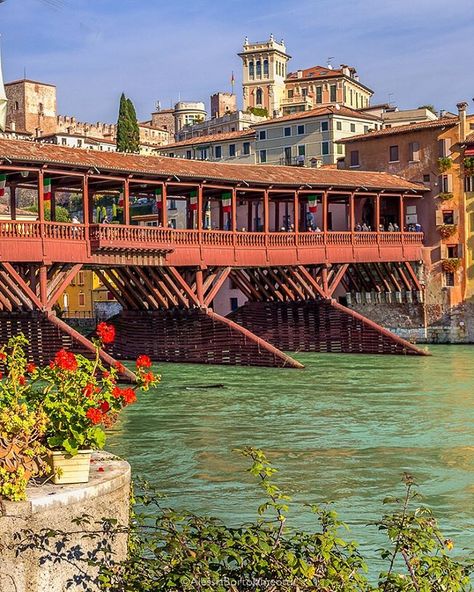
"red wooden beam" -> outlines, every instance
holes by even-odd
[[[41,301],[19,274],[16,271],[13,267],[9,262],[2,262],[1,264],[7,272],[24,291],[28,296],[33,303],[37,306],[39,310],[43,310],[43,305]]]

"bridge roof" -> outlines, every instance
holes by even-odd
[[[0,139],[0,160],[10,161],[14,164],[53,165],[62,169],[86,169],[95,168],[102,172],[138,174],[162,178],[173,176],[181,180],[239,183],[244,182],[251,185],[292,187],[296,188],[307,185],[311,188],[337,188],[346,189],[363,187],[367,189],[383,189],[397,191],[406,191],[423,192],[428,190],[423,185],[410,182],[398,176],[382,172],[359,172],[334,169],[260,165],[229,164],[164,157],[137,155],[70,148],[66,147],[29,141]]]

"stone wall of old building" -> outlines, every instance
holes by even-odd
[[[5,89],[8,101],[7,126],[12,127],[12,123],[17,130],[29,132],[36,136],[50,134],[56,132],[56,114],[57,108],[56,91],[56,87],[53,85],[27,80],[21,80],[5,84]]]

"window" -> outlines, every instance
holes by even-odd
[[[17,101],[15,101],[14,105],[14,109],[18,111],[19,109],[19,102]]]
[[[220,145],[215,147],[215,158],[218,159],[222,158],[222,147]]]
[[[336,124],[336,129],[340,131],[342,130],[342,123],[341,121],[337,121]]]
[[[455,284],[455,274],[452,272],[444,272],[444,281],[445,287],[453,287]]]
[[[265,59],[263,63],[263,72],[266,77],[269,75],[269,64],[268,59]]]
[[[82,147],[82,140],[80,139],[77,140],[77,145],[78,147]]]
[[[425,183],[429,183],[430,181],[430,174],[424,174],[423,177],[423,182]]]
[[[169,155],[169,157],[174,157],[175,156],[174,152],[170,152]]]
[[[208,156],[208,152],[207,148],[200,148],[200,159],[203,160],[207,160]]]
[[[443,210],[442,214],[443,224],[446,225],[453,225],[454,223],[454,211],[452,210]]]
[[[256,76],[257,78],[261,78],[262,71],[261,70],[261,62],[262,61],[258,60],[256,62]]]
[[[254,63],[252,60],[249,64],[249,77],[252,78],[254,77]]]
[[[364,125],[364,132],[365,134],[368,133],[369,129],[369,126],[368,125]]]
[[[260,130],[259,133],[259,140],[265,140],[266,138],[266,130]]]
[[[399,152],[398,145],[393,145],[395,146],[390,146],[389,151],[389,161],[391,162],[395,162],[399,161]]]
[[[83,307],[85,306],[85,296],[84,292],[80,292],[78,295],[78,306]]]
[[[302,125],[298,125],[297,130],[297,134],[299,135],[303,135],[305,132],[305,128],[304,124]]]
[[[168,209],[171,210],[176,210],[177,208],[177,203],[175,199],[169,199],[168,202]]]
[[[356,127],[355,123],[351,123],[350,126],[350,130],[351,132],[355,132],[356,131]]]
[[[452,177],[451,173],[446,175],[441,175],[439,178],[439,188],[440,192],[445,193],[451,193],[453,189]]]
[[[187,159],[191,159],[192,158],[192,154],[191,150],[187,150],[186,153],[186,157]]]
[[[308,93],[308,89],[307,88],[303,88],[302,91],[302,96],[305,97],[306,97]]]
[[[337,153],[338,155],[342,155],[343,153],[343,146],[341,144],[337,144]]]
[[[244,142],[243,145],[243,154],[245,155],[249,155],[250,153],[250,142]]]
[[[64,146],[67,145],[67,140],[66,138],[62,138],[61,140],[61,144]]]
[[[359,158],[359,152],[358,150],[354,150],[350,152],[350,165],[351,167],[355,167],[360,165]]]
[[[316,89],[316,103],[322,103],[322,88],[321,86],[317,86]]]
[[[465,179],[465,191],[468,192],[474,192],[474,176],[466,176]]]
[[[84,286],[85,283],[84,272],[80,271],[78,274],[78,286]]]
[[[329,155],[329,142],[325,141],[326,142],[322,142],[322,155]]]
[[[409,145],[409,161],[413,162],[417,162],[420,160],[419,149],[419,143],[417,142],[410,142]]]
[[[294,94],[294,93],[293,89],[289,89],[291,90],[288,90],[288,97],[289,99],[293,98]]]
[[[446,157],[448,156],[450,152],[451,140],[449,139],[442,139],[438,141],[438,156],[441,157]]]
[[[229,147],[229,157],[235,157],[236,155],[236,145],[234,144],[230,144]]]
[[[230,300],[230,304],[231,310],[232,312],[237,310],[238,308],[238,298],[236,297],[231,297]]]
[[[262,89],[258,88],[256,92],[256,104],[258,105],[262,105],[263,101],[263,94]]]
[[[260,163],[266,163],[267,161],[267,151],[265,150],[260,150],[259,155],[260,159]]]
[[[298,145],[298,156],[305,156],[306,152],[305,151],[305,145]]]
[[[286,137],[291,136],[291,127],[285,127],[284,130],[284,136]]]
[[[321,131],[328,131],[329,129],[329,123],[328,121],[324,121],[322,122],[321,123]]]
[[[458,245],[447,245],[447,254],[448,258],[458,258],[459,255],[458,254],[459,248],[458,250]]]
[[[337,98],[337,97],[336,93],[337,89],[336,85],[330,85],[330,102],[336,102]]]

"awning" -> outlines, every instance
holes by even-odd
[[[466,156],[474,156],[474,146],[473,146],[465,149],[464,154]]]

